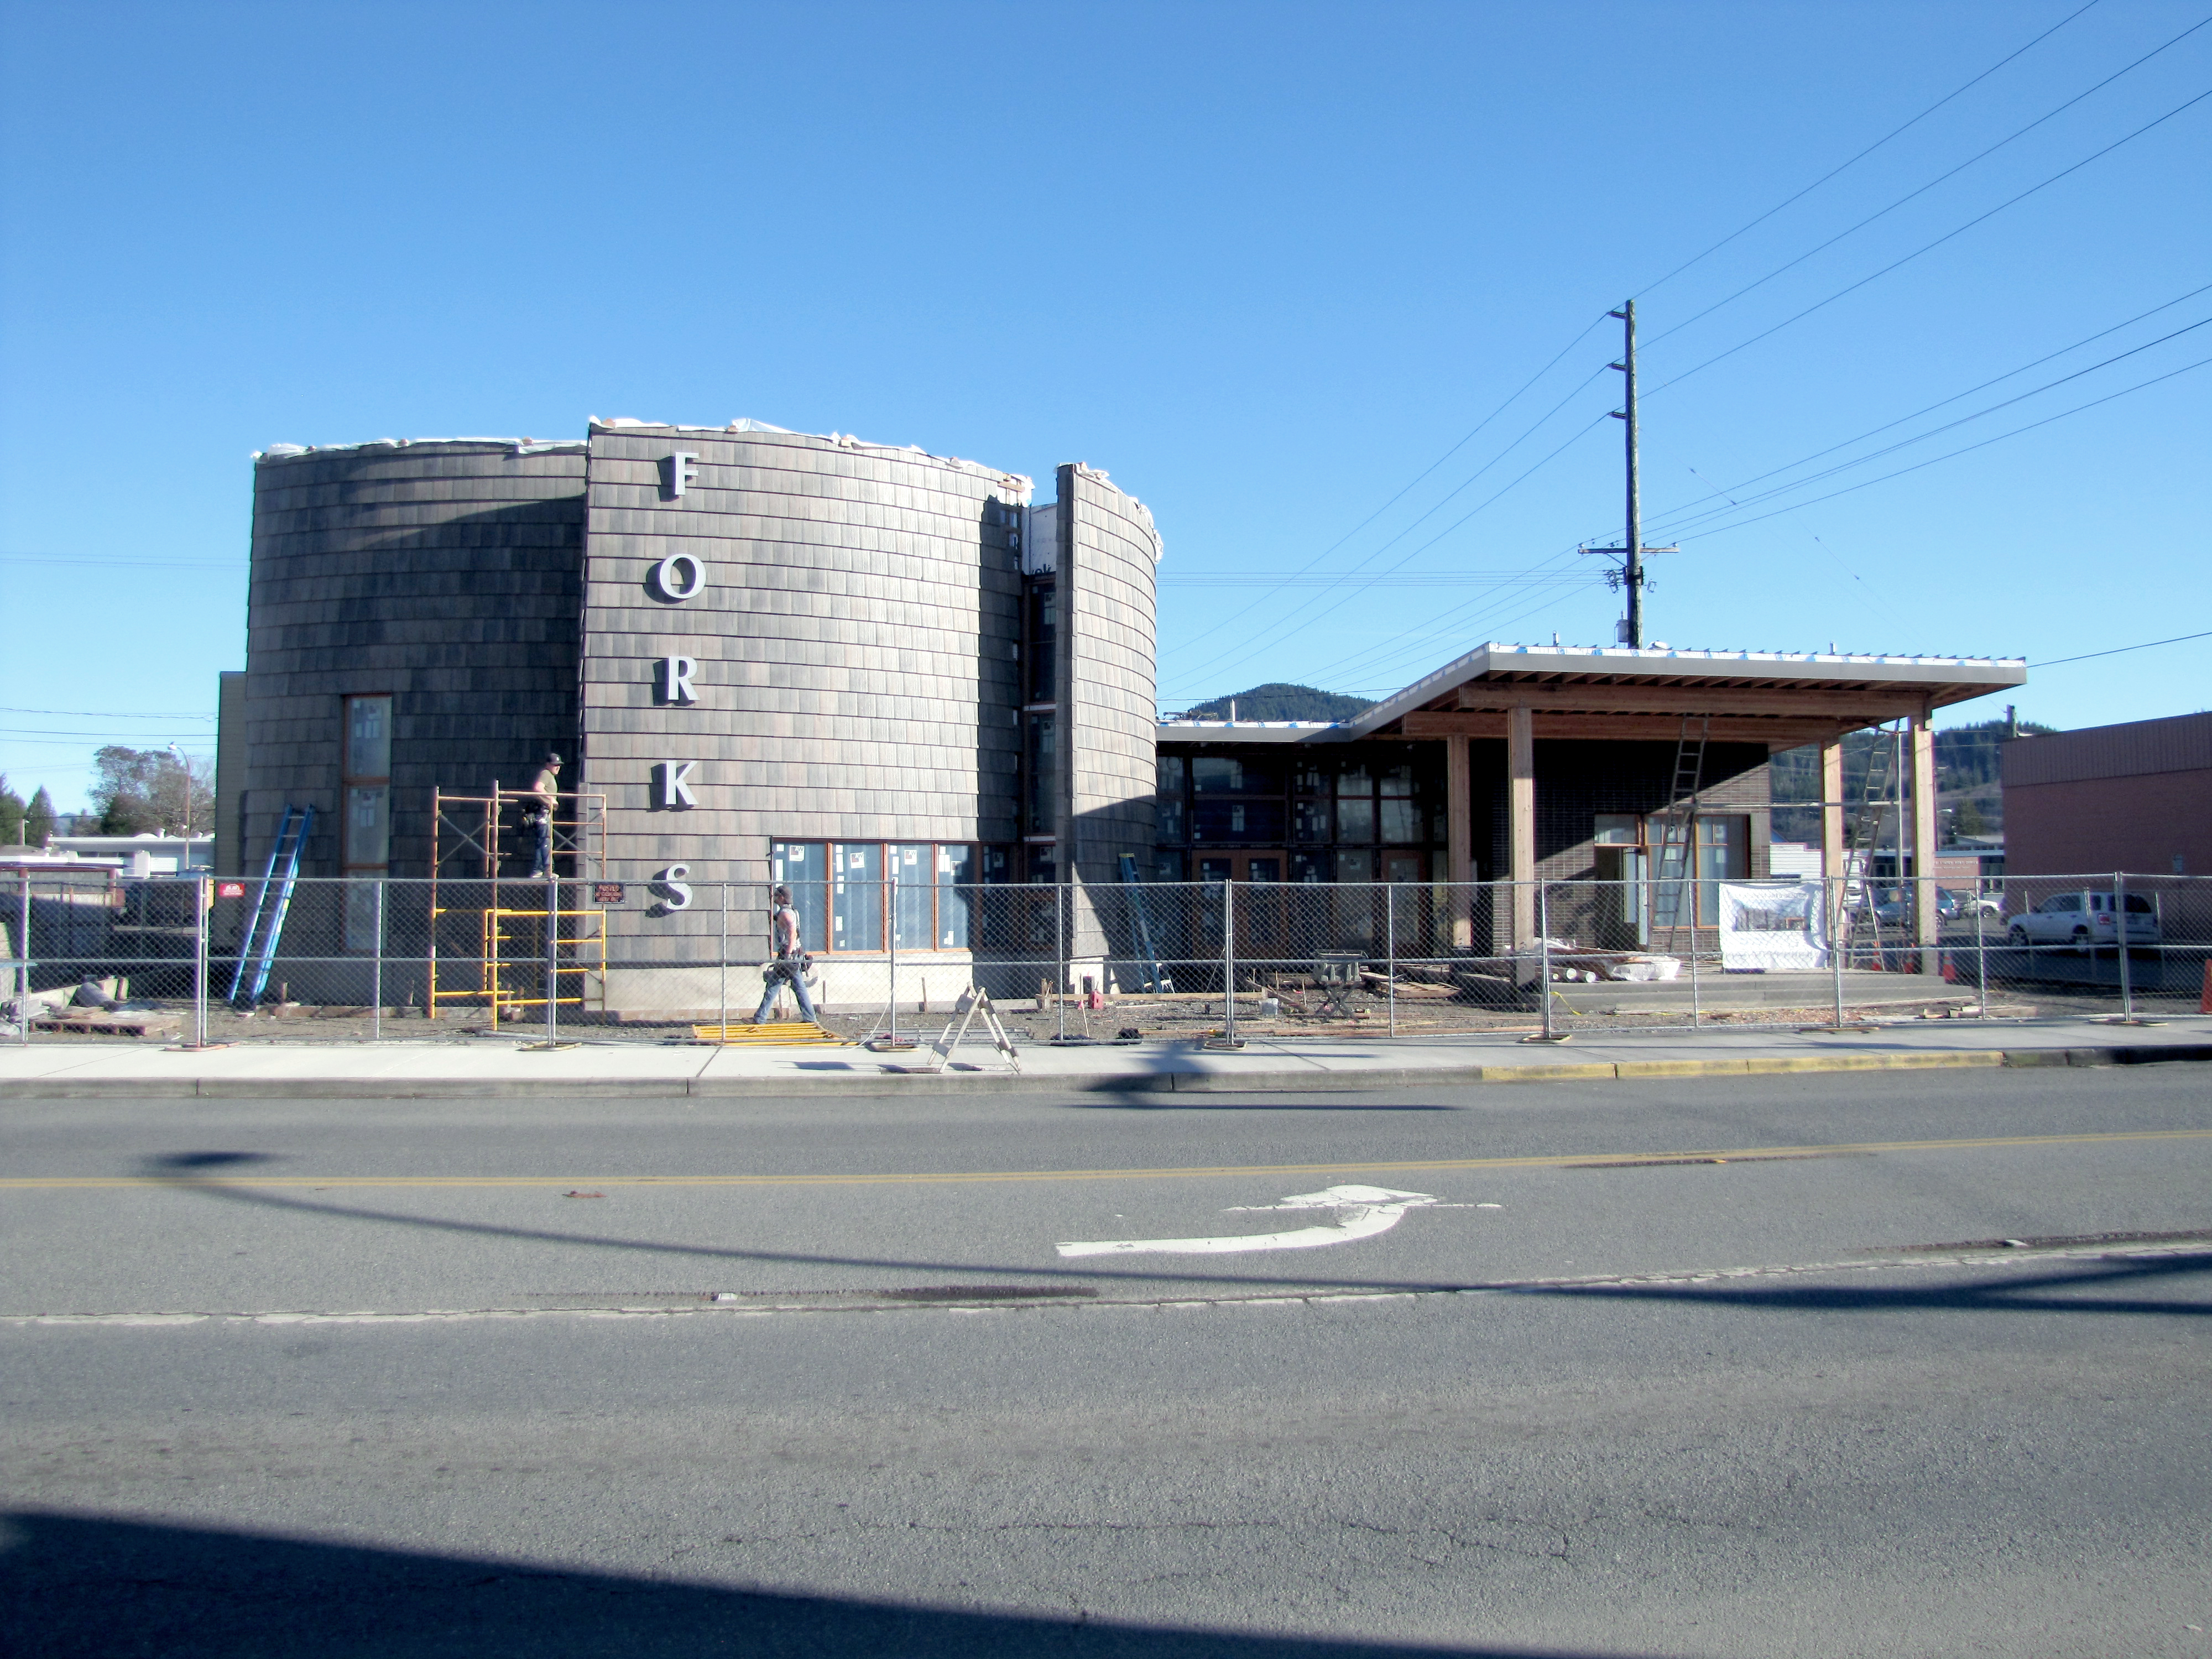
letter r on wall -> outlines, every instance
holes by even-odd
[[[696,659],[686,656],[672,655],[663,659],[661,666],[663,677],[663,700],[669,703],[691,703],[696,702],[696,694],[693,683],[698,666]]]
[[[696,805],[689,781],[699,763],[693,761],[666,761],[658,764],[654,769],[659,775],[658,805],[664,809],[688,808]]]

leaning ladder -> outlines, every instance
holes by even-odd
[[[264,992],[297,878],[299,864],[313,818],[313,807],[287,805],[240,945],[229,1001],[242,1011],[255,1006]]]
[[[1851,937],[1863,929],[1875,939],[1876,949],[1875,966],[1881,966],[1879,920],[1872,878],[1874,856],[1883,817],[1890,806],[1899,779],[1894,776],[1894,743],[1886,740],[1887,728],[1876,728],[1876,738],[1869,751],[1859,801],[1846,837],[1843,868],[1844,884],[1838,908],[1843,923],[1832,947],[1844,951],[1847,962]],[[1902,796],[1898,791],[1894,803],[1898,809],[1899,877],[1902,881]]]
[[[1685,919],[1684,896],[1688,891],[1695,852],[1698,813],[1711,724],[1710,717],[1699,720],[1693,730],[1691,716],[1683,717],[1667,807],[1662,817],[1660,841],[1655,851],[1655,899],[1667,894],[1664,911],[1668,927],[1694,926],[1694,913]]]
[[[1130,899],[1147,990],[1156,995],[1164,990],[1162,969],[1153,942],[1135,854],[1123,852],[1118,858],[1120,878]]]

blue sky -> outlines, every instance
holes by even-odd
[[[1482,640],[1603,641],[1619,605],[1571,548],[1621,533],[1616,331],[1603,312],[1637,295],[1644,343],[1646,539],[1686,549],[1656,563],[1649,635],[1680,645],[2069,657],[2206,629],[2212,334],[2212,64],[2206,8],[2124,0],[1912,4],[888,5],[628,8],[534,4],[0,6],[0,771],[75,806],[100,742],[211,749],[216,673],[241,665],[251,452],[266,444],[450,434],[580,435],[588,415],[845,430],[1032,473],[1085,459],[1152,506],[1164,534],[1161,696],[1169,708],[1274,678],[1379,696]],[[2202,641],[2038,671],[2021,712],[2067,727],[2203,708]],[[1851,493],[1797,505],[2109,397],[2095,407]],[[1968,416],[1966,423],[1820,480],[1796,481]],[[1747,504],[1693,522],[1672,511],[1718,489]],[[1908,416],[1822,459],[1747,483]]]

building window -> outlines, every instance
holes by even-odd
[[[392,697],[387,695],[348,696],[344,701],[341,787],[341,872],[361,884],[348,889],[344,930],[347,950],[375,950],[378,946],[375,897],[370,881],[389,875]]]
[[[1027,692],[1024,701],[1030,703],[1054,703],[1056,700],[1057,628],[1056,586],[1051,583],[1031,586],[1028,596]]]
[[[805,950],[819,952],[872,952],[884,951],[887,936],[902,950],[965,949],[973,942],[978,882],[1004,881],[1008,866],[1006,849],[967,844],[780,842],[771,843],[771,878],[790,890]]]
[[[1024,833],[1039,835],[1054,833],[1054,804],[1058,791],[1058,766],[1055,715],[1050,712],[1033,712],[1027,714],[1024,766]]]

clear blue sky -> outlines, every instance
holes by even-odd
[[[1668,275],[2069,17],[2081,0],[1966,3],[605,6],[531,4],[10,4],[0,9],[0,771],[76,805],[99,742],[211,749],[216,672],[241,666],[251,452],[267,444],[451,434],[580,435],[590,414],[845,430],[1032,473],[1085,459],[1151,504],[1164,532],[1161,696],[1169,708],[1277,678],[1379,696],[1482,640],[1607,640],[1618,602],[1565,548],[1620,534],[1616,324],[1577,334],[1634,294],[1644,338],[1646,538],[1685,545],[1656,564],[1650,635],[1678,645],[2068,656],[2207,629],[2210,368],[2126,390],[2212,357],[2209,325],[2039,392],[2037,387],[2211,317],[2212,243],[2212,99],[2008,207],[2001,205],[2212,88],[2212,27],[2191,34],[1978,161],[1971,159],[2212,15],[2212,4],[2103,0],[1866,157],[1677,276]],[[2037,672],[2021,714],[2067,726],[2187,712],[2206,705],[2203,641]],[[1741,499],[2027,392],[2023,402],[1783,495],[1687,525],[1669,511],[1721,487]],[[2120,392],[2104,405],[1854,493],[1728,527]],[[1778,478],[1751,480],[2057,353],[2051,361]],[[1964,162],[1963,170],[1705,317],[1696,315]],[[1796,322],[1793,315],[1996,208],[1995,216]],[[1462,447],[1451,447],[1564,349],[1566,356]]]

